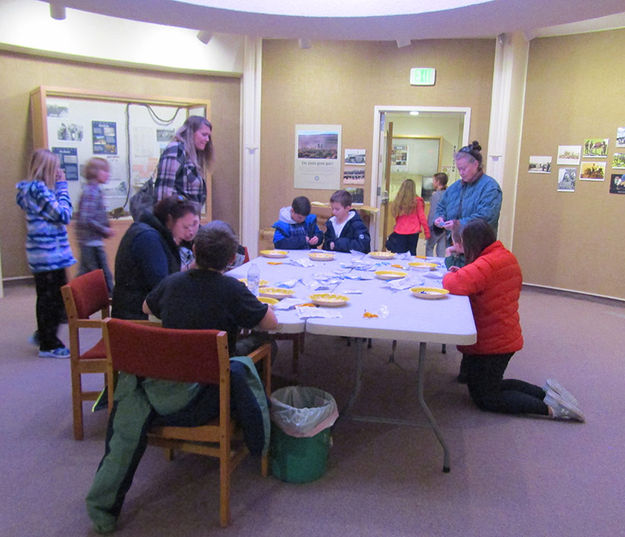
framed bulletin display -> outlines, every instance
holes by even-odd
[[[122,216],[128,214],[128,200],[154,172],[161,153],[188,116],[196,114],[210,119],[210,102],[156,97],[143,97],[91,92],[75,89],[42,86],[32,91],[30,97],[34,148],[45,147],[58,154],[68,181],[70,195],[75,208],[78,203],[84,178],[82,172],[85,163],[93,156],[104,158],[109,162],[111,173],[109,181],[101,187],[108,210]],[[206,216],[211,219],[211,177],[206,177],[207,191]]]

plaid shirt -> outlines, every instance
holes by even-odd
[[[175,141],[169,144],[161,155],[157,168],[157,174],[155,186],[156,202],[172,195],[179,194],[202,205],[206,202],[206,183],[195,164],[190,160],[186,154],[183,142]]]
[[[85,244],[92,241],[96,241],[109,236],[110,230],[107,213],[102,194],[98,183],[94,182],[89,182],[84,185],[79,204],[78,220],[76,225],[77,237],[80,244]]]

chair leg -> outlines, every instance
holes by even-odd
[[[72,394],[73,427],[74,439],[77,440],[83,440],[84,436],[83,425],[83,410],[82,405],[83,403],[81,395],[82,391],[81,378],[80,372],[75,371],[73,367],[71,372]]]
[[[392,343],[392,349],[391,354],[388,361],[390,363],[394,363],[395,361],[395,354],[397,346],[397,340],[393,340]]]
[[[446,354],[446,344],[442,344],[442,347],[441,352],[444,354]]]
[[[227,527],[230,523],[230,506],[229,502],[230,494],[230,479],[231,477],[229,453],[222,453],[220,460],[220,523],[221,527]]]
[[[261,456],[261,474],[263,477],[267,477],[269,473],[269,457],[268,453]]]
[[[300,351],[300,338],[299,334],[295,334],[292,340],[292,372],[296,377],[298,374],[298,362]]]

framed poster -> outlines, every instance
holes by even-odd
[[[341,177],[341,162],[339,158],[341,146],[341,125],[295,125],[294,183],[295,188],[318,189],[339,190]]]

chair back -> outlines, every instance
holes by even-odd
[[[63,287],[62,292],[67,314],[69,320],[78,318],[83,319],[89,318],[93,314],[99,311],[103,311],[104,316],[108,316],[109,300],[109,296],[103,269],[98,269],[82,275],[75,278]]]
[[[108,355],[112,362],[113,369],[144,377],[148,377],[181,382],[198,382],[206,384],[220,384],[220,367],[222,375],[229,375],[229,358],[227,332],[215,330],[199,330],[171,329],[143,324],[139,324],[133,321],[110,318],[104,321],[104,338]]]

